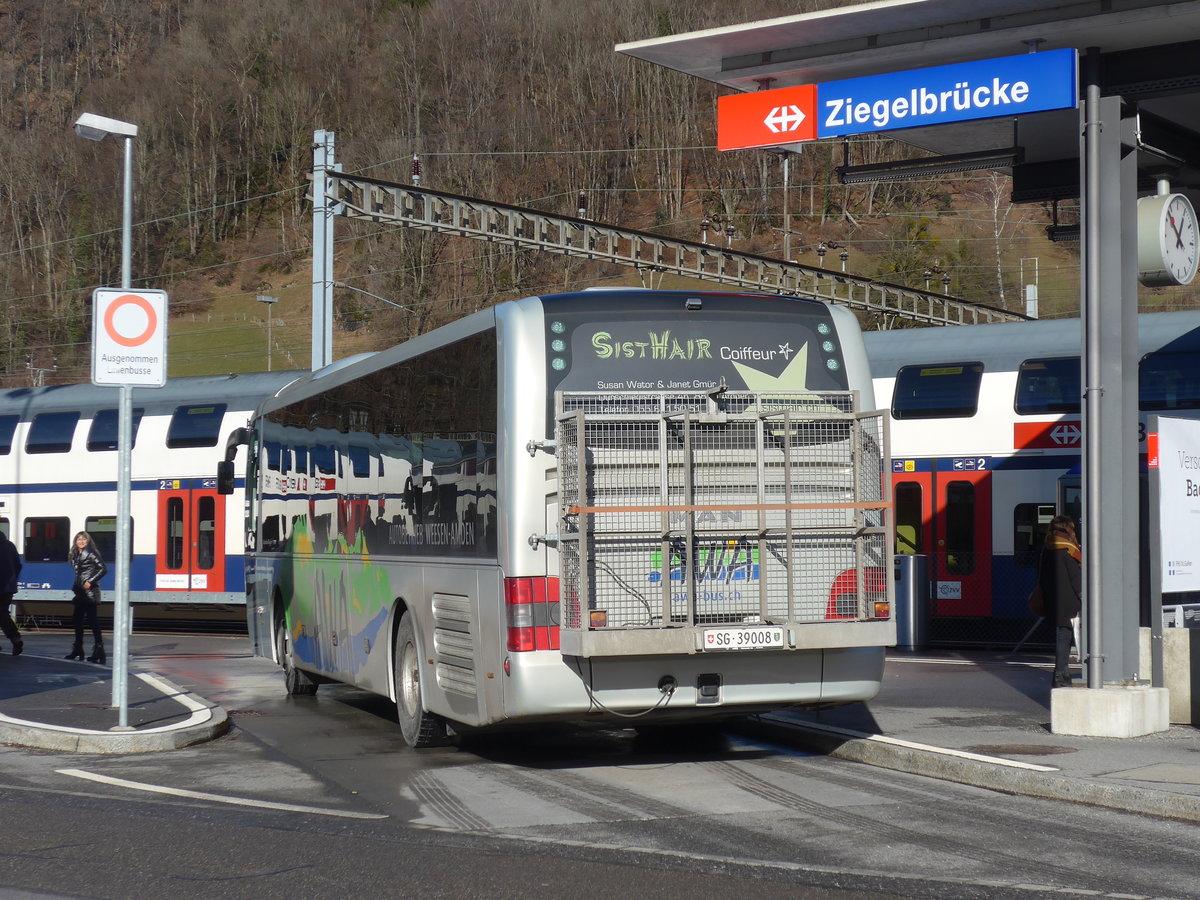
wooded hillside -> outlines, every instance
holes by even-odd
[[[595,220],[698,240],[702,217],[718,215],[735,226],[734,246],[762,253],[783,254],[782,183],[778,156],[758,150],[719,155],[714,148],[716,87],[614,54],[618,42],[845,5],[831,0],[396,0],[139,0],[7,0],[0,4],[0,314],[8,339],[0,355],[0,377],[8,384],[87,380],[92,288],[120,283],[120,150],[113,143],[80,141],[70,127],[81,111],[137,123],[134,285],[169,290],[172,310],[171,374],[260,369],[265,361],[262,294],[277,296],[274,368],[308,364],[311,220],[303,198],[314,129],[333,130],[344,171],[406,182],[416,153],[425,186],[573,215],[582,190]],[[847,250],[849,270],[919,287],[929,270],[955,296],[1018,308],[1021,259],[1040,257],[1043,306],[1069,310],[1078,302],[1070,253],[1043,239],[1044,210],[1009,207],[1005,179],[984,172],[953,182],[839,186],[832,169],[842,162],[842,146],[824,144],[791,158],[792,256],[814,265],[817,243]],[[360,293],[339,292],[337,354],[377,348],[501,300],[567,285],[638,282],[632,271],[437,235],[338,222],[337,279],[410,308],[396,311]],[[906,150],[864,139],[852,147],[857,164]]]

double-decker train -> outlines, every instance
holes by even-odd
[[[1081,493],[1079,471],[1082,440],[1079,318],[999,324],[886,331],[865,334],[877,403],[890,412],[897,554],[924,554],[928,559],[933,641],[1016,643],[1034,621],[1024,603],[1034,582],[1039,549],[1048,521],[1058,511],[1079,519]],[[1150,412],[1182,417],[1200,416],[1200,311],[1139,314],[1138,337],[1141,468],[1145,472],[1146,415]]]
[[[256,405],[302,373],[271,372],[169,379],[163,388],[136,388],[133,393],[133,436],[130,502],[132,533],[129,592],[136,622],[245,628],[245,586],[243,556],[243,509],[215,492],[215,472],[229,433],[246,422]],[[113,573],[115,559],[118,463],[118,396],[116,388],[79,384],[0,390],[0,527],[14,542],[24,561],[16,599],[20,619],[57,624],[69,618],[72,574],[66,557],[75,532],[89,531]],[[107,601],[113,599],[111,573],[100,585]]]
[[[1032,584],[1042,529],[1057,510],[1079,517],[1081,437],[1079,355],[1081,336],[1078,318],[864,333],[878,407],[889,410],[897,553],[928,556],[934,641],[1015,643],[1033,622],[1024,602]],[[163,389],[135,389],[137,436],[132,462],[133,554],[130,590],[138,622],[155,617],[245,628],[242,503],[216,495],[214,475],[229,433],[245,424],[258,404],[304,373],[277,372],[170,379]],[[11,536],[26,562],[18,598],[21,615],[60,619],[69,613],[70,573],[65,558],[74,531],[89,530],[110,562],[115,550],[117,398],[113,388],[73,385],[0,391],[0,527]],[[1144,441],[1145,413],[1200,416],[1200,315],[1199,311],[1141,314],[1139,320],[1140,441]],[[446,476],[430,468],[404,490],[430,494]],[[336,478],[318,458],[312,471]],[[237,478],[243,478],[244,457],[237,457]]]

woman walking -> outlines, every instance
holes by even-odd
[[[92,654],[87,658],[89,662],[106,663],[106,656],[97,614],[101,596],[99,581],[108,571],[89,533],[81,531],[75,537],[67,558],[74,569],[73,593],[75,642],[71,651],[65,659],[83,660],[84,621],[85,617],[95,639]]]
[[[1069,687],[1072,683],[1069,667],[1069,657],[1074,635],[1072,619],[1081,613],[1081,553],[1073,521],[1067,516],[1055,516],[1050,523],[1039,566],[1039,582],[1045,602],[1045,616],[1054,624],[1056,637],[1054,674],[1052,680],[1052,687]]]

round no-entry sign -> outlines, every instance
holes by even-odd
[[[166,381],[167,293],[159,290],[127,290],[103,288],[93,291],[93,338],[92,383],[99,385],[127,385],[162,386]]]

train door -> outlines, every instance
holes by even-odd
[[[932,474],[933,507],[933,549],[930,569],[933,581],[934,613],[938,615],[989,616],[992,612],[992,480],[987,459],[955,459],[940,462],[939,470]]]
[[[161,481],[158,493],[158,529],[155,585],[157,590],[220,592],[225,590],[225,556],[224,551],[225,509],[224,498],[219,496],[211,479]]]
[[[929,557],[930,594],[935,615],[990,615],[992,596],[991,474],[986,459],[941,461],[942,472],[932,460],[894,460],[893,495],[895,507],[895,546],[897,554],[923,554]]]

